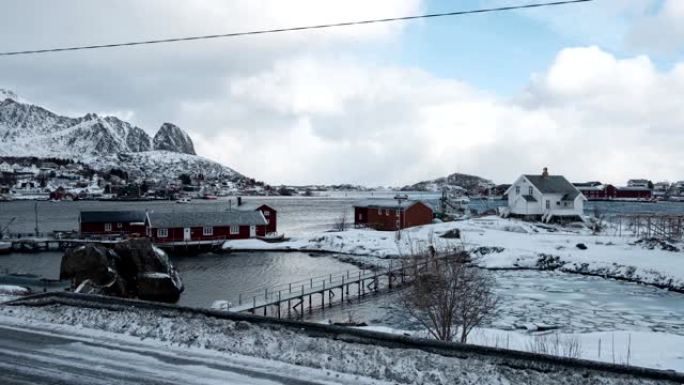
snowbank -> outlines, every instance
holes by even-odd
[[[22,296],[30,294],[30,290],[24,287],[13,285],[0,285],[0,303],[12,300]]]
[[[0,306],[0,324],[20,325],[26,327],[37,327],[49,330],[68,330],[100,338],[106,333],[111,337],[114,332],[158,343],[160,347],[181,346],[242,355],[305,367],[335,371],[396,383],[427,384],[506,384],[515,383],[538,384],[571,384],[592,382],[606,384],[657,383],[626,375],[603,373],[581,368],[557,367],[526,361],[514,360],[510,362],[491,356],[473,353],[449,357],[417,349],[395,348],[347,341],[358,341],[353,338],[336,339],[311,336],[294,328],[273,325],[261,326],[244,321],[236,321],[170,310],[153,309],[109,310],[58,305],[51,305],[35,308]]]
[[[681,348],[684,344],[684,336],[654,332],[623,331],[609,332],[577,333],[559,333],[555,332],[533,333],[480,328],[473,331],[469,337],[469,343],[500,348],[540,353],[541,346],[545,346],[549,354],[620,364],[625,364],[658,369],[674,370],[684,373],[684,356]],[[427,337],[426,332],[407,331],[384,326],[368,326],[363,329],[403,335],[412,335],[418,337]],[[566,354],[572,350],[578,354]]]
[[[480,255],[484,267],[497,268],[553,269],[566,272],[600,276],[647,284],[684,292],[684,252],[664,249],[635,243],[634,237],[607,235],[593,235],[586,229],[563,228],[547,225],[539,225],[518,220],[490,216],[455,222],[439,223],[407,229],[400,232],[384,232],[365,229],[352,229],[340,232],[327,232],[279,243],[267,243],[256,239],[228,241],[223,245],[224,250],[243,251],[247,250],[328,252],[343,255],[344,260],[366,265],[387,266],[386,259],[400,258],[416,250],[423,250],[431,244],[438,248],[462,245]],[[452,229],[459,229],[461,239],[448,239],[439,237]],[[578,249],[577,244],[583,244],[587,249]]]

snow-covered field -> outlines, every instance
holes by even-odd
[[[431,384],[508,384],[515,383],[538,384],[571,384],[592,382],[605,384],[656,383],[618,375],[599,375],[582,369],[572,370],[548,370],[531,369],[517,360],[515,365],[477,354],[468,354],[464,357],[448,357],[414,349],[401,349],[311,336],[293,329],[276,326],[259,326],[243,321],[238,322],[201,315],[159,310],[109,310],[58,305],[40,307],[20,307],[0,306],[0,324],[36,328],[48,331],[66,332],[100,340],[144,341],[148,346],[156,346],[162,349],[189,349],[188,354],[199,351],[203,354],[216,354],[216,358],[239,355],[248,361],[282,363],[310,369],[312,373],[302,370],[301,379],[309,379],[324,374],[361,376],[348,378],[359,383],[369,383],[373,380],[387,381],[393,383]]]
[[[594,275],[653,285],[684,292],[684,252],[664,250],[660,247],[650,248],[636,243],[633,237],[604,234],[594,235],[587,229],[564,228],[551,226],[541,226],[518,220],[489,216],[454,222],[439,223],[402,230],[399,238],[396,232],[383,232],[364,229],[351,229],[341,232],[326,232],[294,238],[287,242],[279,243],[266,243],[256,239],[227,241],[223,248],[227,250],[293,250],[327,252],[344,254],[346,259],[358,263],[387,267],[388,259],[395,259],[425,249],[430,243],[438,249],[453,246],[463,246],[482,256],[480,263],[487,268],[521,268],[546,270],[551,269],[571,273]],[[452,229],[458,229],[461,235],[460,239],[447,239],[439,237]],[[586,249],[577,248],[578,243],[585,245]]]

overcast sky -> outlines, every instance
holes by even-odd
[[[153,134],[164,121],[173,122],[189,132],[199,154],[229,166],[245,174],[273,184],[346,183],[399,186],[456,172],[477,174],[505,184],[521,173],[539,172],[545,166],[576,181],[595,180],[620,184],[635,176],[667,181],[684,179],[684,0],[598,0],[589,3],[533,10],[197,42],[0,58],[0,86],[58,113],[77,116],[89,112],[118,115]],[[395,0],[196,0],[116,0],[3,0],[0,10],[0,51],[18,50],[219,33],[476,8],[484,6],[529,3],[522,0],[471,0],[449,1]]]

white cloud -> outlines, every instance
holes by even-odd
[[[595,47],[562,50],[547,71],[534,76],[524,93],[512,100],[503,100],[453,80],[441,79],[416,69],[367,65],[347,58],[307,56],[278,61],[273,67],[258,74],[230,79],[224,100],[187,113],[198,117],[220,109],[221,135],[202,137],[199,149],[249,174],[274,183],[354,182],[372,185],[408,183],[457,171],[477,173],[504,183],[522,172],[536,172],[545,165],[576,180],[597,178],[620,184],[630,177],[677,178],[684,176],[684,167],[679,161],[684,135],[684,112],[680,107],[684,99],[684,64],[668,72],[658,72],[647,57],[620,59]],[[229,151],[214,151],[221,139],[232,143]],[[237,104],[240,109],[222,108]]]

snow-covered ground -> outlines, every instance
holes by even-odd
[[[684,336],[674,335],[665,333],[624,331],[610,332],[578,333],[560,333],[556,331],[528,334],[513,331],[485,328],[481,328],[473,331],[468,339],[469,343],[480,345],[538,353],[542,353],[614,363],[684,372]],[[427,337],[426,332],[418,332],[382,326],[368,326],[363,329],[420,337]],[[531,330],[536,326],[530,325]]]
[[[267,243],[256,239],[227,241],[223,248],[227,250],[293,250],[337,253],[346,255],[345,259],[358,263],[385,267],[388,263],[387,259],[395,259],[423,249],[432,244],[438,249],[453,246],[463,246],[482,256],[481,265],[490,268],[511,268],[552,269],[570,273],[590,274],[648,284],[684,292],[684,252],[664,250],[660,247],[650,248],[635,243],[635,237],[606,234],[594,235],[587,229],[539,225],[514,219],[504,219],[493,215],[454,222],[439,223],[402,230],[399,237],[396,232],[385,232],[362,229],[351,229],[340,232],[327,232],[293,238],[289,241],[281,243]],[[458,239],[446,239],[439,236],[457,228],[462,236]],[[585,245],[586,249],[577,248],[578,243]]]
[[[571,384],[589,382],[607,384],[656,383],[612,374],[599,375],[583,370],[546,370],[530,369],[517,360],[514,365],[476,354],[469,354],[465,357],[448,357],[414,349],[398,349],[328,338],[313,337],[294,329],[274,326],[259,326],[243,321],[238,322],[201,315],[182,313],[171,310],[118,309],[112,310],[55,305],[41,307],[18,307],[0,306],[0,325],[11,325],[77,335],[96,341],[110,341],[143,342],[149,347],[158,347],[160,351],[186,349],[188,354],[215,354],[216,359],[229,356],[234,362],[236,355],[250,364],[271,362],[270,367],[277,367],[276,363],[292,365],[302,368],[300,379],[307,380],[332,375],[348,379],[354,383],[370,383],[376,380],[394,383],[430,384],[506,384],[515,383],[538,384]]]

